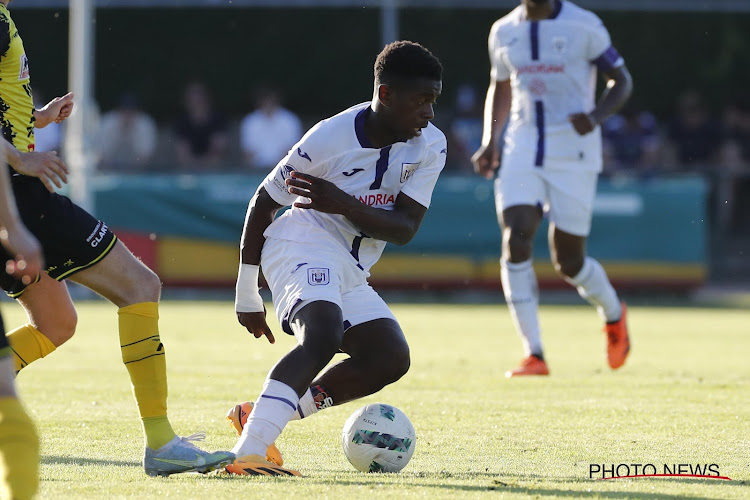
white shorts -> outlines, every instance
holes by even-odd
[[[341,307],[344,323],[344,330],[365,322],[384,318],[397,320],[383,300],[367,282],[365,272],[360,269],[352,256],[330,244],[311,244],[271,238],[267,238],[262,251],[261,264],[263,272],[272,293],[275,312],[283,331],[293,336],[290,324],[298,310],[310,302],[323,301],[331,302]]]
[[[507,208],[518,205],[526,205],[539,206],[554,224],[563,231],[579,236],[587,236],[590,232],[593,204],[597,186],[598,172],[588,171],[577,171],[571,168],[557,169],[546,167],[537,167],[531,165],[520,168],[501,168],[499,177],[495,180],[495,200],[498,220],[502,222],[502,212]]]

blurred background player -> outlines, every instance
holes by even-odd
[[[256,103],[257,109],[243,118],[240,128],[240,144],[245,162],[253,168],[264,170],[264,173],[271,169],[281,157],[285,156],[288,151],[302,136],[302,125],[300,119],[292,112],[281,106],[281,96],[278,90],[268,87],[262,87],[256,91]]]
[[[510,121],[505,137],[500,175],[495,182],[495,196],[498,218],[503,228],[501,267],[501,279],[505,295],[515,326],[523,341],[525,357],[520,367],[506,373],[508,377],[522,375],[547,375],[549,371],[544,359],[538,316],[538,285],[532,262],[533,239],[546,209],[550,218],[549,241],[553,264],[557,272],[597,309],[605,325],[608,341],[607,353],[610,367],[616,369],[624,363],[629,351],[625,304],[620,302],[601,265],[586,254],[586,241],[590,228],[598,175],[602,167],[601,123],[624,104],[632,91],[632,82],[623,60],[611,43],[609,34],[598,17],[568,1],[556,0],[522,0],[520,6],[494,24],[489,35],[489,52],[492,68],[486,102],[483,142],[473,159],[477,173],[490,179],[500,165],[499,137],[510,112]],[[594,104],[597,68],[604,76],[608,84],[598,103]]]
[[[265,310],[258,289],[259,264],[263,266],[280,324],[286,333],[295,335],[298,344],[273,367],[253,408],[245,403],[243,412],[252,411],[233,451],[239,458],[226,469],[234,474],[299,475],[265,460],[274,456],[269,449],[290,419],[306,417],[323,407],[341,404],[373,393],[403,377],[410,365],[409,348],[400,326],[384,301],[367,282],[370,268],[380,257],[387,242],[404,245],[414,237],[430,204],[433,188],[445,163],[446,138],[430,121],[434,118],[433,106],[442,91],[442,66],[435,56],[419,44],[404,41],[387,44],[375,62],[373,100],[353,107],[314,126],[265,179],[249,204],[241,245],[241,260],[237,286],[236,309],[239,321],[257,338],[265,335],[272,344],[275,340],[265,321]],[[339,350],[350,357],[318,374]],[[293,208],[274,221],[277,210],[290,204]]]
[[[202,82],[192,82],[186,86],[184,93],[184,111],[175,123],[176,141],[176,154],[178,163],[185,169],[196,169],[204,171],[220,168],[226,157],[228,144],[227,131],[227,120],[223,114],[215,110],[212,97],[207,88]]]
[[[0,497],[21,500],[29,499],[37,492],[38,484],[39,441],[33,424],[17,397],[14,385],[14,366],[1,315],[0,328],[4,334],[0,336]],[[6,145],[0,143],[0,226],[0,243],[13,259],[1,264],[15,277],[26,283],[31,283],[43,268],[41,249],[37,240],[24,226],[18,214],[11,186],[8,170],[4,163]]]
[[[7,9],[8,0],[0,0],[0,73],[20,76],[0,79],[0,120],[9,163],[14,170],[11,182],[19,213],[23,221],[42,246],[47,268],[31,283],[25,282],[0,269],[0,286],[20,303],[28,314],[29,322],[8,333],[8,340],[14,354],[15,370],[19,371],[32,362],[49,354],[74,335],[77,316],[64,279],[69,278],[95,291],[118,306],[119,330],[123,362],[127,367],[142,420],[146,443],[144,467],[148,475],[165,475],[189,471],[208,472],[231,461],[233,454],[224,452],[206,453],[191,444],[189,438],[177,438],[167,417],[167,384],[165,356],[158,329],[158,304],[162,285],[157,275],[142,263],[119,241],[104,222],[98,220],[63,196],[55,194],[53,184],[59,187],[66,181],[67,168],[54,152],[34,153],[34,127],[43,128],[51,122],[60,122],[69,117],[73,107],[73,94],[54,99],[40,110],[34,109],[27,60],[22,41]],[[0,263],[12,259],[12,255],[0,249]]]

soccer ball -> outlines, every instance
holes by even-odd
[[[402,411],[390,405],[375,403],[363,407],[353,413],[345,423],[342,434],[342,443],[344,452],[350,463],[358,470],[362,472],[397,472],[403,469],[408,463],[413,455],[416,443],[416,437],[413,425]]]

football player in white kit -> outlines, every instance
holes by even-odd
[[[549,241],[552,260],[557,272],[597,309],[605,324],[609,366],[615,370],[624,364],[630,346],[626,322],[626,312],[601,265],[586,254],[586,240],[589,233],[597,179],[602,166],[600,123],[622,106],[632,91],[631,77],[600,19],[594,14],[566,0],[521,0],[521,5],[493,24],[489,38],[489,52],[492,68],[485,109],[485,121],[482,147],[473,156],[476,172],[490,179],[500,166],[499,140],[506,119],[510,116],[502,150],[502,167],[495,183],[496,208],[502,229],[501,281],[515,326],[524,343],[525,358],[517,369],[507,372],[505,376],[548,375],[540,336],[537,281],[532,264],[533,240],[545,210],[550,218]],[[597,69],[607,81],[605,92],[595,104],[595,92]]]
[[[265,335],[272,344],[275,339],[266,323],[263,303],[257,289],[260,264],[272,293],[276,314],[284,332],[294,335],[299,343],[272,368],[256,402],[237,405],[228,416],[241,436],[234,448],[238,460],[226,468],[230,473],[256,475],[300,475],[295,471],[279,467],[283,463],[273,443],[289,420],[307,417],[320,409],[366,396],[403,377],[410,365],[409,349],[401,328],[389,308],[367,282],[370,268],[377,262],[387,242],[402,245],[412,240],[431,202],[432,191],[446,160],[446,136],[429,122],[434,118],[433,106],[442,89],[442,67],[437,58],[419,44],[401,41],[387,45],[374,62],[374,99],[355,106],[314,126],[264,180],[249,204],[241,245],[241,261],[237,284],[236,309],[239,321],[257,338]],[[334,355],[340,351],[350,356],[320,373]],[[274,220],[277,210],[290,204],[292,208]]]

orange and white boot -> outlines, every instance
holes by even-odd
[[[265,459],[259,455],[248,455],[235,459],[232,464],[226,466],[226,471],[232,474],[241,475],[283,476],[301,476],[300,472],[282,467]]]
[[[627,308],[624,302],[621,305],[621,314],[620,318],[617,322],[605,324],[604,330],[607,336],[607,354],[609,366],[613,369],[621,367],[625,362],[630,350],[630,343],[627,324]]]
[[[236,405],[227,412],[226,418],[238,434],[241,435],[248,418],[254,406],[254,402],[246,402]],[[272,444],[267,448],[265,460],[279,467],[283,465],[283,458],[281,453],[275,445],[276,444]],[[226,470],[233,466],[229,465]],[[300,475],[298,473],[291,475]],[[288,474],[279,474],[283,476]]]
[[[522,361],[520,366],[513,370],[508,371],[504,374],[509,378],[520,376],[532,376],[530,375],[544,376],[549,375],[549,371],[545,361],[542,359],[534,355],[530,355]]]

